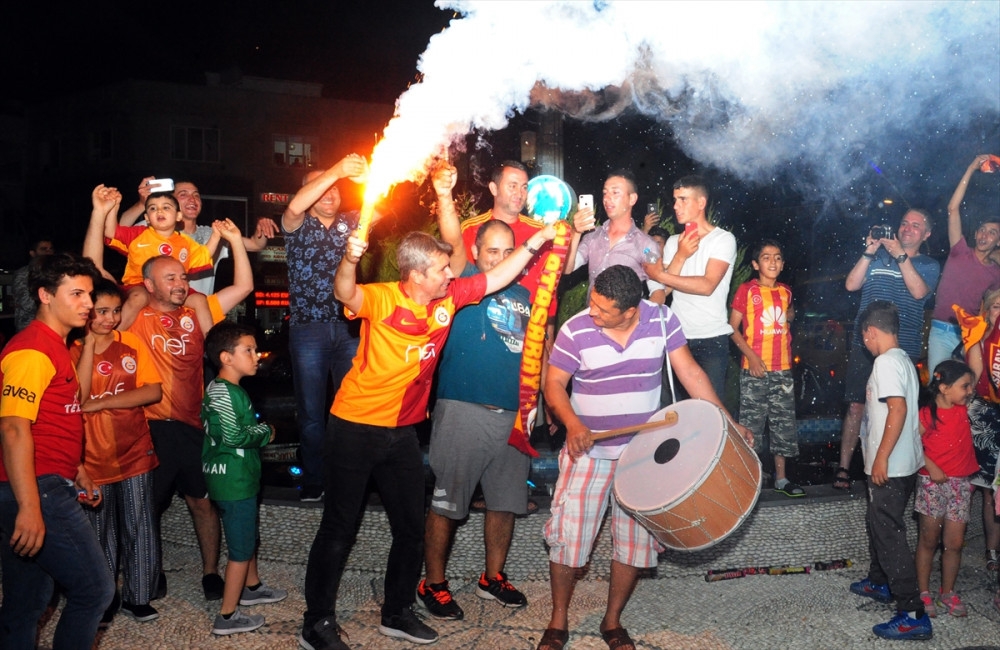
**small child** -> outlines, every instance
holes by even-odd
[[[949,614],[956,616],[967,616],[966,607],[954,590],[961,559],[966,527],[970,514],[972,487],[970,476],[979,471],[966,404],[973,394],[974,373],[969,366],[957,360],[945,360],[936,367],[928,385],[929,403],[920,409],[920,429],[925,458],[925,467],[919,470],[915,510],[920,514],[916,565],[918,582],[925,610],[930,617],[936,617],[937,606],[946,607]],[[942,535],[944,544],[941,562],[941,587],[936,604],[928,588],[933,560]]]
[[[914,557],[908,545],[906,533],[906,509],[916,483],[917,470],[925,463],[919,432],[918,405],[919,382],[915,366],[898,344],[899,316],[897,307],[891,302],[876,299],[859,314],[858,325],[865,348],[876,358],[866,386],[865,416],[861,434],[862,448],[868,480],[868,507],[866,516],[871,557],[867,578],[849,585],[851,592],[883,602],[896,601],[897,613],[893,618],[872,628],[874,635],[888,639],[931,639],[932,625],[920,596]]]
[[[183,218],[176,198],[170,192],[153,192],[145,199],[147,226],[119,226],[116,218],[122,195],[117,189],[98,185],[92,193],[91,225],[87,236],[96,236],[98,220],[103,224],[102,230],[105,244],[128,258],[121,283],[127,295],[122,318],[129,323],[137,312],[148,303],[148,294],[143,286],[142,267],[148,260],[161,255],[169,255],[182,263],[187,274],[192,277],[213,272],[213,256],[221,240],[221,233],[215,228],[206,245],[202,245],[186,234],[176,231],[177,224]],[[191,291],[185,304],[199,312],[199,320],[203,320],[209,309],[204,295]]]
[[[264,625],[263,615],[248,615],[239,611],[238,605],[253,605],[278,602],[286,598],[288,592],[262,584],[258,574],[256,549],[259,542],[258,519],[258,497],[261,475],[260,449],[274,439],[274,427],[258,422],[249,397],[239,385],[241,378],[256,374],[259,360],[253,328],[224,320],[211,329],[205,339],[205,349],[210,361],[218,368],[218,376],[207,386],[202,409],[202,418],[206,433],[202,454],[203,468],[209,496],[219,511],[228,548],[228,560],[225,571],[225,585],[220,613],[215,619],[212,633],[222,635],[251,631]]]
[[[744,283],[736,290],[731,307],[730,324],[733,329],[732,339],[743,354],[742,370],[740,377],[740,421],[753,432],[757,455],[763,454],[765,424],[770,423],[770,445],[774,458],[775,475],[774,490],[788,497],[803,497],[806,493],[801,487],[789,481],[786,475],[786,458],[798,456],[791,346],[790,322],[794,317],[791,288],[776,280],[784,268],[780,244],[766,238],[756,246],[753,252],[752,264],[759,277]]]

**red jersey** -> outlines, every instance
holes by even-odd
[[[427,406],[433,377],[440,353],[451,327],[455,311],[467,304],[481,300],[485,294],[486,276],[481,273],[470,277],[451,280],[445,297],[423,305],[416,303],[403,291],[401,283],[385,283],[358,285],[363,293],[362,308],[357,314],[345,309],[348,318],[363,318],[358,352],[334,399],[330,412],[343,420],[383,427],[400,427],[415,424],[427,418]]]
[[[0,355],[0,381],[3,387],[0,399],[0,417],[21,417],[30,421],[34,448],[35,475],[56,474],[68,479],[75,479],[83,454],[84,430],[79,398],[79,385],[75,369],[64,339],[48,326],[36,319],[10,340]],[[9,481],[0,447],[0,481]]]
[[[143,407],[118,409],[106,409],[84,414],[86,442],[85,467],[90,478],[100,485],[117,482],[152,471],[158,464]],[[95,354],[91,383],[91,399],[136,389],[149,384],[162,383],[150,356],[148,350],[133,333],[113,331],[114,340],[101,354]],[[84,347],[79,341],[70,351],[74,363],[78,363]]]
[[[967,477],[979,472],[979,464],[976,458],[966,405],[956,405],[951,408],[937,408],[937,422],[931,422],[930,408],[926,406],[920,409],[919,414],[920,423],[925,430],[922,437],[925,456],[931,460],[949,477]],[[923,466],[918,472],[926,476],[930,474]]]

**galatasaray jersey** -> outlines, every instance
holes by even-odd
[[[472,277],[451,280],[445,297],[421,306],[405,294],[400,283],[385,283],[358,285],[363,293],[362,309],[356,314],[344,309],[348,318],[363,318],[358,352],[336,395],[330,412],[341,419],[368,425],[395,428],[414,424],[425,420],[432,379],[442,347],[448,335],[455,312],[464,305],[481,300],[485,296],[486,276],[479,274]]]
[[[85,467],[92,480],[99,485],[117,482],[152,471],[158,464],[143,407],[106,409],[84,414],[86,438]],[[90,400],[133,390],[149,384],[160,384],[161,380],[150,358],[148,350],[133,333],[113,331],[114,340],[101,354],[95,354],[91,381]],[[70,351],[74,363],[78,363],[84,347],[78,342]]]
[[[779,281],[774,288],[761,285],[756,278],[740,285],[733,298],[732,310],[743,314],[744,337],[751,348],[763,361],[769,371],[790,370],[792,366],[791,337],[787,316],[792,302],[791,288]],[[744,355],[742,363],[744,369],[749,368],[749,363]]]
[[[126,227],[118,226],[114,238],[104,240],[108,246],[127,256],[127,264],[122,280],[123,286],[130,287],[143,283],[142,266],[149,259],[163,255],[175,258],[182,264],[189,276],[213,269],[213,261],[208,249],[185,233],[175,232],[169,237],[164,237],[148,226],[136,226]]]
[[[546,241],[524,269],[522,277],[518,282],[530,291],[530,300],[534,302],[541,275],[544,269],[545,260],[552,247],[551,241]],[[469,263],[473,263],[472,249],[479,229],[482,225],[493,218],[491,209],[485,213],[463,221],[461,225],[463,241]],[[513,224],[509,224],[513,232],[516,246],[520,246],[534,234],[545,226],[542,222],[523,215],[519,215],[518,221]],[[550,322],[554,324],[558,308],[558,304],[554,292],[549,310]]]
[[[35,475],[56,474],[68,479],[75,479],[83,452],[84,431],[79,400],[79,386],[75,369],[64,339],[48,326],[36,319],[31,321],[28,327],[10,339],[0,355],[0,382],[3,386],[0,401],[0,417],[21,417],[30,421],[34,448]],[[2,449],[0,449],[0,481],[10,481],[5,468]]]
[[[161,401],[144,407],[147,420],[177,420],[196,428],[202,429],[201,415],[204,381],[203,368],[204,336],[199,326],[193,309],[181,307],[170,312],[159,312],[147,306],[142,309],[128,330],[134,334],[147,346],[154,366],[162,381],[163,397]],[[213,322],[220,322],[224,316],[219,305],[217,297],[214,293],[207,298],[213,315]]]

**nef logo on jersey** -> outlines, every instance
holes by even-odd
[[[100,375],[105,377],[110,376],[113,369],[113,365],[110,361],[103,360],[98,363],[95,368],[96,372]]]
[[[434,319],[439,325],[444,326],[448,325],[451,317],[447,309],[443,306],[438,306],[435,310],[434,315]]]
[[[126,356],[121,359],[121,365],[123,369],[129,374],[135,374],[137,366],[136,361],[132,356]]]
[[[158,249],[159,255],[171,256],[173,251],[172,247],[167,243],[161,243]]]
[[[180,324],[181,328],[188,332],[192,332],[195,328],[195,324],[192,318],[187,315],[183,315],[180,320]]]
[[[165,328],[171,328],[174,324],[173,319],[169,316],[165,314],[160,314],[159,318],[161,325]]]

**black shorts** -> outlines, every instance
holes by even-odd
[[[154,504],[158,512],[162,512],[169,506],[175,492],[195,498],[207,498],[207,488],[203,474],[201,458],[204,435],[203,430],[175,420],[150,420],[149,425],[152,438],[159,461],[159,466],[153,470],[153,492]]]

